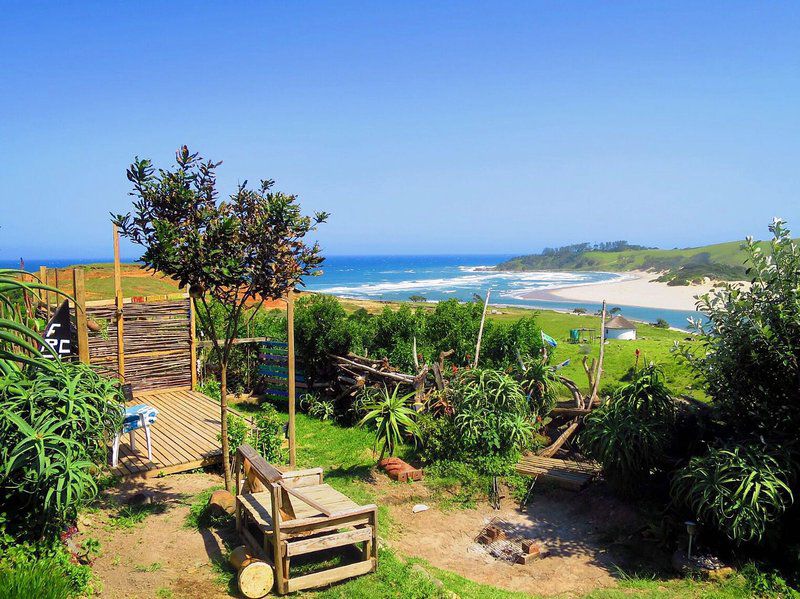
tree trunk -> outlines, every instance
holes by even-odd
[[[227,491],[231,491],[231,466],[229,456],[228,427],[227,418],[227,363],[222,361],[221,365],[220,382],[221,394],[220,403],[221,425],[221,437],[223,464],[225,487]]]

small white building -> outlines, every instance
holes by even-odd
[[[610,320],[605,324],[604,337],[606,339],[635,340],[636,338],[636,326],[628,320],[621,316],[617,315]]]

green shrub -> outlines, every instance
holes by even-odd
[[[97,493],[97,465],[106,463],[107,440],[121,427],[122,392],[117,384],[100,376],[86,365],[57,362],[54,368],[32,370],[30,374],[17,371],[0,378],[0,462],[0,508],[7,516],[8,530],[22,538],[37,539],[59,532],[63,525],[76,517],[78,507]]]
[[[729,449],[711,448],[706,455],[693,457],[686,466],[675,474],[672,486],[672,494],[674,502],[687,505],[699,520],[711,526],[736,543],[760,542],[771,524],[777,521],[793,501],[793,495],[790,488],[791,470],[787,465],[785,456],[777,458],[762,446],[752,444],[745,446],[734,446]]]
[[[517,353],[522,356],[537,356],[542,348],[542,340],[541,331],[533,316],[525,316],[513,322],[500,324],[490,321],[490,326],[485,330],[481,348],[480,359],[482,365],[502,368],[516,364],[516,357]]]
[[[90,567],[75,563],[71,555],[60,541],[51,541],[32,543],[18,543],[9,535],[0,532],[0,599],[45,598],[53,597],[60,599],[91,594],[94,577]]]
[[[608,481],[621,493],[627,495],[639,489],[650,477],[654,470],[663,464],[671,439],[671,427],[675,419],[675,404],[664,383],[663,375],[656,367],[651,365],[639,371],[631,382],[620,386],[603,406],[591,412],[585,419],[585,428],[579,437],[579,443],[584,452],[599,462]]]
[[[751,284],[748,288],[727,284],[700,298],[700,310],[710,319],[707,324],[699,328],[699,343],[692,343],[696,351],[685,345],[682,353],[692,366],[719,410],[724,423],[740,438],[762,435],[767,439],[780,443],[792,442],[800,429],[800,402],[796,399],[800,374],[800,250],[782,220],[776,218],[769,228],[773,236],[766,251],[749,237],[745,244]]]
[[[466,452],[484,456],[501,455],[527,447],[531,441],[534,430],[532,421],[533,414],[529,403],[518,382],[511,376],[502,372],[490,369],[473,369],[462,371],[451,386],[451,395],[454,412],[453,423],[460,436],[460,444]]]
[[[426,324],[426,334],[432,355],[437,357],[441,351],[455,350],[451,360],[458,365],[465,365],[471,363],[474,352],[483,306],[477,302],[461,303],[454,298],[446,301],[437,303],[435,309],[427,315]],[[491,329],[492,323],[488,321],[485,335]]]
[[[396,385],[391,393],[384,387],[377,395],[373,394],[364,406],[366,414],[359,423],[359,426],[369,426],[375,430],[375,442],[373,450],[377,452],[377,446],[381,445],[380,459],[388,452],[388,456],[393,456],[398,445],[402,444],[404,438],[412,438],[416,444],[419,433],[416,421],[416,412],[408,404],[410,399],[414,397],[414,392],[404,395],[399,395],[400,385]]]
[[[314,380],[329,380],[334,371],[329,354],[344,355],[349,352],[353,341],[346,313],[337,299],[331,296],[313,294],[301,297],[296,303],[295,318],[295,336],[298,357],[307,376]]]
[[[284,458],[282,449],[283,431],[283,422],[275,407],[270,404],[266,403],[261,406],[259,410],[250,416],[252,426],[242,417],[232,413],[228,413],[228,436],[230,456],[232,460],[238,447],[244,443],[251,445],[268,462],[280,463]]]
[[[444,415],[436,416],[430,413],[423,413],[418,418],[419,432],[422,458],[429,463],[450,460],[458,460],[462,458],[463,450],[461,446],[461,437],[453,424],[452,419]]]

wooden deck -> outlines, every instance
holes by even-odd
[[[600,466],[596,462],[586,461],[577,461],[543,457],[534,455],[527,455],[522,457],[516,468],[517,473],[528,476],[540,476],[545,479],[551,480],[558,485],[573,490],[579,490],[583,488],[600,473]]]
[[[131,452],[127,434],[121,440],[118,466],[110,469],[112,473],[124,477],[130,476],[149,477],[176,473],[194,469],[221,461],[221,445],[218,437],[220,429],[220,408],[217,402],[199,392],[187,390],[159,390],[134,394],[134,401],[127,405],[145,404],[155,407],[159,412],[155,424],[150,428],[152,444],[153,462],[148,462],[144,430],[135,431],[136,452]]]

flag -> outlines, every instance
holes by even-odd
[[[557,346],[557,344],[556,340],[542,331],[541,334],[542,339],[543,343],[549,344],[552,348]]]

